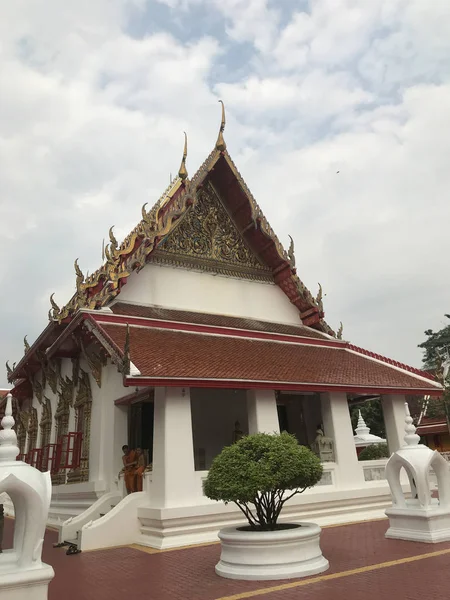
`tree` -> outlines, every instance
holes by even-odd
[[[450,324],[435,332],[430,329],[424,332],[428,339],[417,346],[424,350],[423,362],[425,368],[434,371],[440,368],[442,357],[445,356],[450,349]],[[445,317],[450,320],[450,314],[446,314]]]
[[[319,458],[310,449],[299,445],[294,435],[284,433],[271,435],[262,433],[246,436],[231,446],[225,447],[213,461],[204,485],[205,495],[209,498],[227,503],[234,502],[243,513],[252,529],[275,530],[280,513],[284,505],[289,499],[311,487],[320,481],[323,471]]]
[[[376,460],[384,458],[388,458],[390,456],[387,444],[383,443],[378,444],[370,445],[362,450],[358,456],[358,460],[362,461],[371,460]]]
[[[435,333],[430,329],[424,332],[428,339],[417,346],[424,350],[423,362],[425,368],[435,373],[437,377],[444,386],[444,390],[441,398],[432,398],[427,401],[427,417],[446,417],[449,423],[450,411],[450,386],[449,377],[444,365],[450,354],[450,323]],[[450,314],[445,314],[446,319],[450,319]]]

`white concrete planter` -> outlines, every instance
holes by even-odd
[[[227,528],[218,532],[222,547],[220,560],[215,569],[218,575],[226,578],[244,580],[272,580],[298,578],[323,572],[329,568],[328,560],[323,557],[320,547],[320,538],[321,528],[314,523],[297,523],[298,527],[273,531],[243,531],[236,528]]]

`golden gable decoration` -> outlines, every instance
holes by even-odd
[[[161,262],[213,271],[228,275],[241,276],[246,278],[273,281],[271,269],[261,263],[247,246],[212,185],[209,181],[198,193],[196,203],[152,255],[151,262]]]

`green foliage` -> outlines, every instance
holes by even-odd
[[[375,460],[383,458],[387,458],[390,456],[387,444],[382,443],[380,444],[376,444],[368,446],[362,450],[357,459],[361,461],[371,460]]]
[[[284,432],[276,435],[261,433],[246,436],[231,446],[225,447],[213,462],[204,485],[205,495],[211,499],[235,503],[245,515],[251,527],[266,530],[274,530],[282,508],[287,500],[313,486],[321,479],[323,469],[319,459],[310,449],[299,445],[295,437]]]
[[[440,417],[445,418],[446,414],[446,409],[445,404],[443,398],[431,398],[427,401],[426,410],[426,417],[431,418],[435,418]]]
[[[381,400],[378,398],[366,402],[363,404],[350,407],[350,413],[352,422],[353,432],[356,428],[358,419],[358,410],[360,410],[363,418],[369,428],[371,433],[380,437],[385,438],[385,426]]]
[[[450,349],[450,325],[448,325],[436,332],[434,332],[430,329],[424,332],[428,339],[424,342],[418,345],[418,347],[424,349],[424,358],[423,356],[424,367],[428,369],[437,369],[439,366],[439,356],[445,355],[447,350]],[[450,315],[446,313],[445,317],[450,319]]]

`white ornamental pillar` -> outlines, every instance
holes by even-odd
[[[338,468],[338,478],[337,485],[344,488],[359,487],[365,483],[363,469],[358,461],[346,393],[339,392],[321,393],[321,406],[324,431],[325,436],[334,439],[334,450],[335,458]]]
[[[398,450],[403,446],[405,415],[405,395],[387,395],[382,397],[382,406],[389,452],[392,454]]]
[[[15,512],[14,549],[0,553],[0,599],[5,600],[20,600],[24,599],[47,600],[49,582],[54,578],[54,572],[52,567],[42,562],[41,557],[46,525],[51,499],[52,486],[49,472],[42,473],[33,467],[15,459],[19,453],[16,434],[13,429],[15,422],[12,416],[12,395],[7,394],[5,414],[1,422],[3,428],[0,432],[0,489],[9,495],[14,505]]]
[[[247,390],[247,406],[249,433],[267,433],[272,434],[280,432],[278,415],[275,392],[274,390],[260,389]]]
[[[153,468],[150,502],[151,508],[164,508],[194,505],[202,494],[200,482],[195,476],[192,423],[190,392],[189,388],[155,387],[154,417]]]

